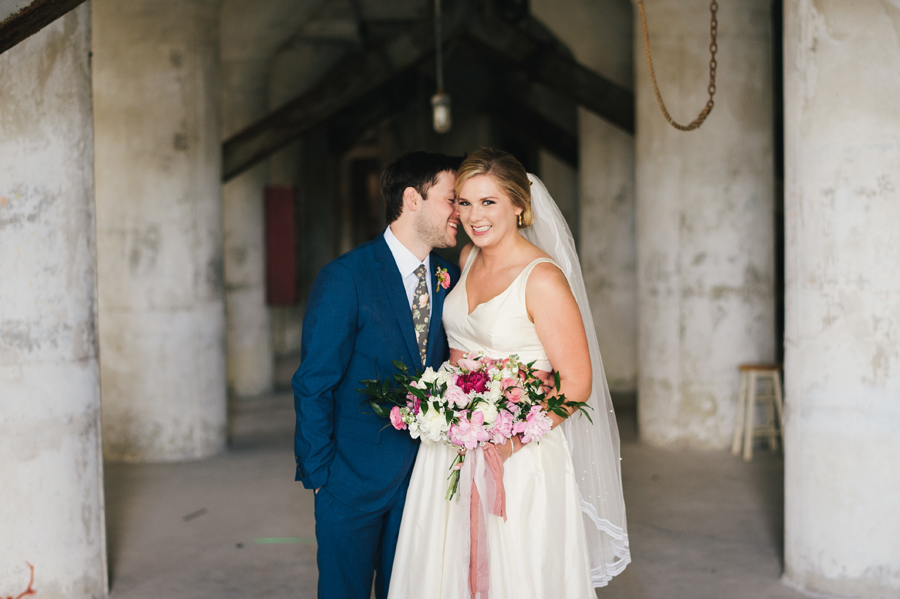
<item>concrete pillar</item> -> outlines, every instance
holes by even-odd
[[[92,110],[91,106],[90,5],[86,3],[0,56],[0,256],[0,428],[0,487],[3,496],[0,502],[0,593],[16,597],[28,589],[31,564],[34,568],[34,587],[44,599],[105,598],[107,588],[102,465],[100,446],[100,389],[97,334]]]
[[[166,461],[204,457],[224,450],[226,427],[225,341],[222,272],[222,220],[220,138],[218,123],[218,0],[95,0],[94,5],[94,65],[99,293],[105,452],[108,458],[137,461]]]
[[[774,359],[773,149],[770,0],[720,0],[716,109],[699,131],[683,133],[666,123],[657,105],[644,56],[643,38],[635,9],[635,42],[637,123],[636,160],[639,341],[638,421],[641,438],[653,444],[722,448],[729,444],[734,419],[740,363]],[[708,3],[685,3],[678,0],[645,0],[656,75],[670,114],[683,124],[692,121],[707,100],[710,19]]]
[[[784,12],[786,288],[785,541],[785,579],[796,587],[830,596],[877,598],[900,597],[900,520],[895,512],[900,500],[900,235],[900,77],[900,4],[873,0],[852,3],[788,0]]]
[[[226,301],[228,385],[230,395],[239,398],[259,396],[271,391],[273,375],[272,334],[269,313],[266,302],[264,219],[263,196],[268,177],[267,163],[261,163],[225,184],[223,191],[224,200],[225,296]],[[222,32],[222,69],[223,73],[222,106],[223,140],[236,133],[266,114],[265,67],[267,58],[248,54],[247,50],[257,49],[258,45],[237,34],[238,24],[229,19],[234,27]],[[238,40],[248,42],[239,45]]]
[[[620,130],[587,109],[579,108],[579,147],[578,194],[580,201],[576,226],[582,266],[608,383],[613,392],[634,392],[637,387],[637,286],[635,253],[634,136]],[[632,30],[632,8],[629,0],[533,0],[531,9],[573,52],[578,61],[626,89],[633,89]]]
[[[249,398],[271,392],[273,383],[273,343],[270,311],[266,303],[264,220],[264,189],[268,182],[268,163],[263,162],[226,183],[223,189],[224,205],[224,261],[227,326],[227,363],[229,395],[238,398]],[[285,41],[307,15],[309,3],[283,0],[267,1],[264,6],[244,0],[226,0],[222,3],[220,39],[222,74],[221,104],[222,136],[225,140],[265,115],[268,110],[268,64],[276,47]]]

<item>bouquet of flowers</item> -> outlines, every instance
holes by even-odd
[[[434,442],[442,442],[460,449],[450,466],[448,500],[453,497],[458,487],[459,475],[465,456],[463,449],[471,450],[487,442],[503,445],[515,435],[520,435],[523,443],[538,441],[552,428],[551,412],[566,418],[571,407],[581,411],[590,419],[584,402],[569,401],[559,392],[560,378],[556,372],[553,380],[557,393],[549,396],[544,390],[549,386],[537,375],[532,363],[523,364],[515,354],[503,359],[492,359],[480,353],[466,355],[455,365],[445,361],[437,371],[429,367],[421,374],[411,375],[403,363],[395,360],[394,365],[400,372],[394,375],[395,386],[390,381],[365,380],[363,392],[371,397],[370,404],[378,415],[388,418],[395,429],[408,430],[411,437]]]

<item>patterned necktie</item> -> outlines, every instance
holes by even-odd
[[[430,311],[430,301],[426,279],[426,269],[425,265],[420,265],[415,271],[418,281],[413,296],[412,314],[416,337],[421,359],[423,365],[425,365],[427,354],[427,341],[429,329]]]

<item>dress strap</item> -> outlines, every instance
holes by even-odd
[[[462,275],[466,275],[471,267],[474,261],[475,257],[480,250],[477,246],[473,245],[472,249],[470,250],[465,263],[462,270]]]
[[[521,281],[523,286],[527,283],[527,280],[534,268],[538,265],[544,263],[548,263],[552,264],[562,271],[558,264],[552,259],[548,257],[541,257],[534,260],[526,266],[517,278]]]

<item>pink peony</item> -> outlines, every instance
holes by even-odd
[[[390,419],[391,423],[395,429],[399,430],[403,430],[407,429],[407,424],[403,420],[400,410],[400,406],[394,406],[390,412]]]
[[[506,410],[500,410],[496,419],[488,432],[491,438],[492,442],[501,444],[505,443],[507,439],[511,437],[513,428],[514,420],[513,414]]]
[[[490,437],[483,427],[484,415],[480,412],[475,412],[472,416],[470,421],[465,413],[460,416],[459,423],[450,427],[448,433],[451,443],[460,446],[464,446],[468,449],[475,449],[479,442],[487,441]]]
[[[552,421],[541,406],[532,406],[524,422],[517,422],[512,429],[515,434],[521,434],[523,443],[528,443],[532,441],[536,441],[540,439],[551,430],[552,425]]]
[[[445,399],[449,405],[463,408],[467,406],[470,400],[469,396],[459,386],[451,384],[447,389],[445,393]]]

